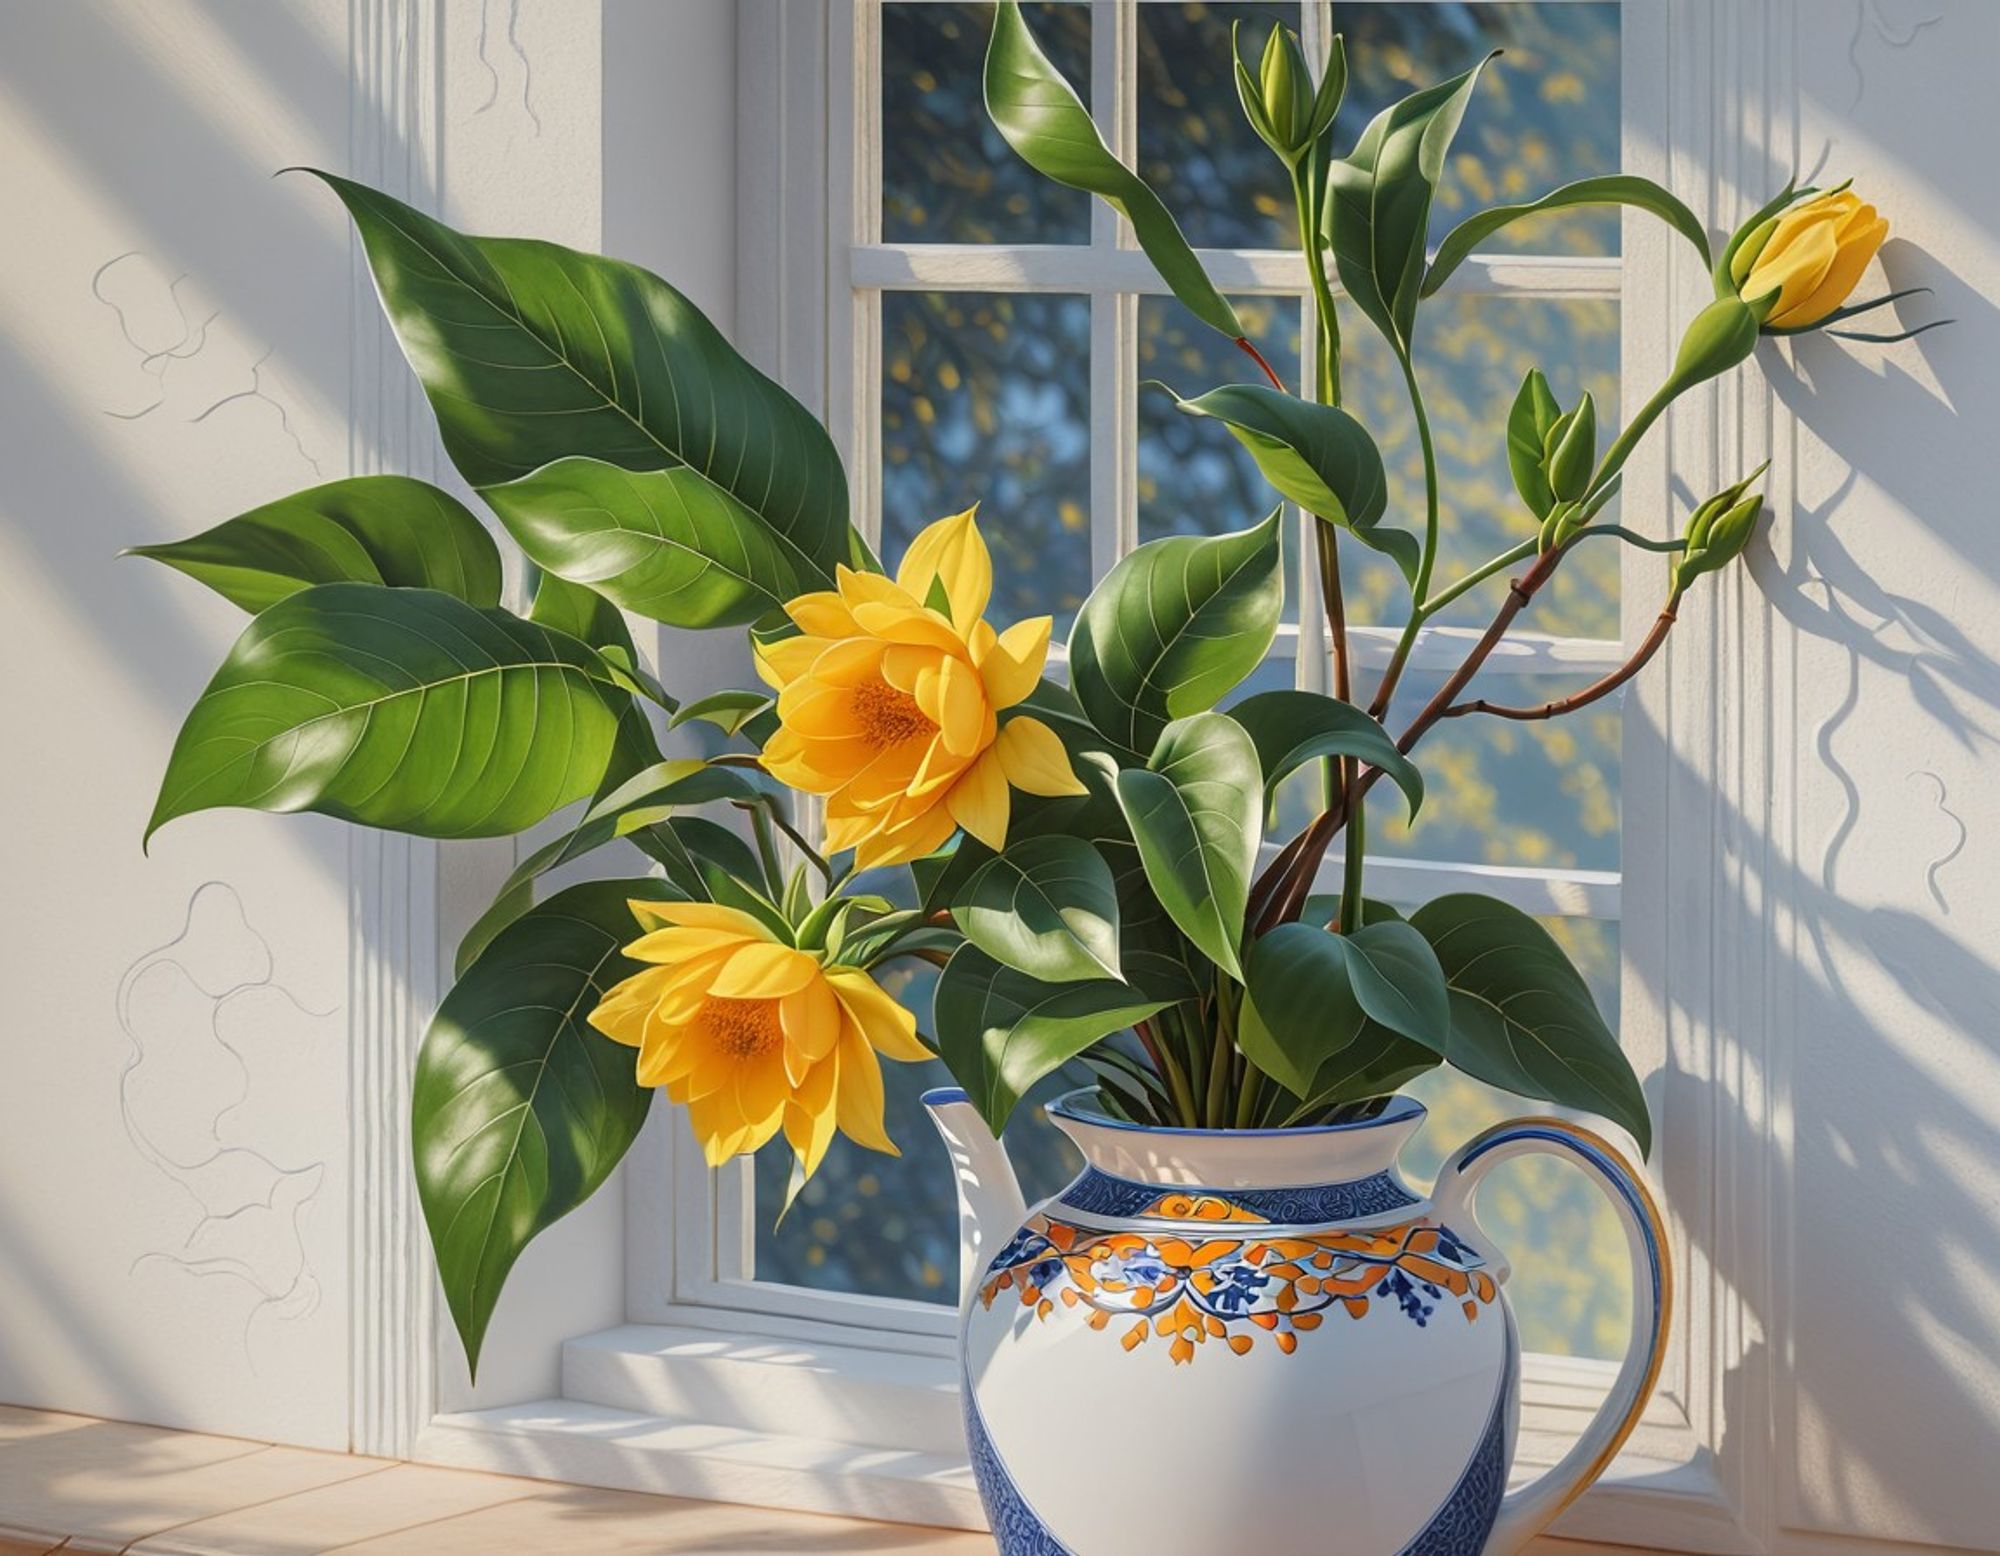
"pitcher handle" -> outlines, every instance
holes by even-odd
[[[1494,1165],[1521,1156],[1543,1152],[1579,1165],[1610,1202],[1624,1230],[1632,1263],[1634,1295],[1631,1338],[1614,1386],[1582,1435],[1557,1464],[1533,1481],[1504,1495],[1484,1556],[1509,1556],[1542,1530],[1601,1474],[1637,1425],[1661,1369],[1672,1303],[1671,1266],[1663,1223],[1645,1179],[1603,1138],[1570,1122],[1552,1117],[1529,1117],[1497,1125],[1464,1144],[1441,1168],[1434,1194],[1435,1216],[1491,1260],[1498,1281],[1507,1279],[1507,1262],[1479,1227],[1472,1203],[1479,1184]]]

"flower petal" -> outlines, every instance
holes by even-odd
[[[691,928],[712,928],[733,930],[746,940],[774,941],[774,935],[760,920],[741,910],[707,902],[646,902],[645,907],[650,915],[669,925]]]
[[[839,1129],[862,1146],[895,1156],[900,1154],[884,1130],[885,1096],[879,1061],[858,1028],[850,1023],[844,1023],[837,1054],[838,1066],[836,1085],[837,1120]]]
[[[713,997],[740,999],[779,999],[804,987],[819,976],[819,965],[811,955],[788,946],[762,942],[743,946],[736,950],[716,976],[709,989]]]
[[[1043,796],[1081,795],[1089,792],[1076,776],[1067,752],[1058,736],[1042,721],[1025,715],[1012,718],[1000,731],[993,747],[1009,783],[1027,793]]]
[[[1816,289],[1836,258],[1837,246],[1833,221],[1827,217],[1798,230],[1798,235],[1783,245],[1775,234],[1746,280],[1742,294],[1746,300],[1754,302],[1777,290],[1778,296],[1766,318],[1766,323],[1776,323]]]
[[[1010,810],[1008,782],[1002,759],[995,750],[989,750],[971,766],[946,795],[946,804],[952,817],[969,834],[997,852],[1004,849]]]
[[[784,1035],[787,1066],[795,1081],[801,1079],[811,1066],[827,1058],[833,1051],[839,1038],[841,1011],[836,991],[826,976],[814,979],[802,988],[780,999],[780,1024]]]
[[[1837,235],[1837,250],[1834,260],[1816,288],[1780,318],[1775,311],[1768,322],[1785,328],[1817,323],[1845,303],[1888,234],[1888,222],[1874,215],[1873,207],[1861,207],[1868,219],[1857,225],[1851,220],[1843,223]]]
[[[827,638],[816,636],[797,636],[769,642],[752,641],[753,661],[756,672],[765,683],[778,690],[807,674],[828,645]]]
[[[838,1001],[872,1047],[885,1057],[906,1062],[920,1062],[933,1056],[917,1038],[915,1015],[881,988],[868,973],[858,968],[829,969],[825,979]]]
[[[963,633],[984,614],[991,592],[993,574],[989,554],[976,525],[976,506],[928,525],[912,542],[899,567],[897,580],[902,589],[919,602],[929,603],[933,584],[941,581],[953,624]]]
[[[1016,705],[1034,690],[1045,668],[1052,627],[1052,618],[1044,616],[1022,620],[998,636],[989,650],[975,659],[982,677],[989,704],[996,710]]]

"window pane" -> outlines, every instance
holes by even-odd
[[[1615,694],[1577,713],[1545,721],[1519,722],[1472,714],[1435,725],[1411,755],[1426,779],[1425,802],[1412,827],[1399,794],[1383,783],[1369,795],[1367,851],[1375,855],[1499,865],[1614,871],[1620,869],[1620,695]],[[1534,706],[1580,689],[1596,677],[1587,673],[1575,675],[1485,674],[1475,680],[1470,694],[1513,705]],[[1405,675],[1389,724],[1399,731],[1441,684],[1441,675]]]
[[[987,117],[983,96],[983,67],[992,7],[982,4],[889,3],[882,8],[883,218],[884,241],[922,243],[1088,243],[1090,236],[1090,196],[1044,179],[1011,151]],[[1038,40],[1085,101],[1090,97],[1090,9],[1086,3],[1043,3],[1023,8]]]
[[[1242,529],[1263,519],[1280,500],[1251,457],[1219,421],[1180,411],[1163,385],[1190,399],[1227,382],[1266,383],[1263,375],[1243,351],[1195,318],[1174,298],[1148,296],[1138,300],[1137,519],[1141,542],[1175,534],[1216,534]],[[1302,305],[1292,297],[1240,296],[1231,299],[1249,335],[1288,386],[1298,385]],[[1298,619],[1297,526],[1287,522],[1282,533],[1286,564],[1286,620]]]
[[[1619,428],[1619,343],[1617,306],[1609,300],[1554,300],[1442,295],[1428,302],[1418,317],[1417,369],[1434,435],[1440,472],[1441,542],[1433,588],[1439,588],[1535,533],[1536,521],[1516,495],[1506,455],[1505,420],[1528,369],[1540,367],[1564,409],[1572,408],[1586,390],[1595,397],[1601,447],[1607,446]],[[1344,307],[1342,382],[1346,406],[1376,437],[1389,472],[1391,522],[1421,533],[1424,498],[1421,450],[1401,371],[1387,345],[1352,308]],[[1619,543],[1597,539],[1574,550],[1520,621],[1517,630],[1610,640],[1619,636]],[[1341,547],[1350,621],[1401,626],[1408,609],[1408,586],[1389,560],[1349,542]],[[1484,627],[1491,619],[1510,575],[1503,574],[1463,596],[1435,618],[1437,624]],[[1602,521],[1616,520],[1615,498]]]
[[[1345,0],[1334,8],[1334,27],[1345,36],[1351,76],[1334,137],[1342,154],[1379,110],[1414,90],[1457,75],[1497,47],[1507,51],[1484,72],[1474,102],[1452,149],[1450,168],[1432,211],[1432,244],[1463,218],[1490,205],[1527,200],[1577,178],[1618,172],[1620,165],[1620,9],[1617,3],[1566,3],[1562,0],[1414,4]],[[1490,250],[1572,255],[1614,254],[1619,249],[1619,217],[1615,211],[1557,212],[1510,226],[1483,246]]]
[[[883,296],[883,557],[891,569],[916,534],[932,520],[980,503],[981,529],[994,558],[995,588],[989,615],[1001,628],[1027,615],[1054,614],[1060,638],[1090,587],[1089,452],[1090,310],[1087,298],[1063,295],[956,293],[890,293]]]
[[[1253,69],[1271,25],[1277,20],[1296,31],[1301,23],[1299,4],[1186,4],[1142,4],[1137,23],[1139,87],[1138,134],[1140,171],[1171,210],[1191,243],[1205,247],[1293,247],[1298,240],[1289,173],[1247,124],[1239,102],[1233,74],[1230,31],[1240,22]]]

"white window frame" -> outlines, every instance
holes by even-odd
[[[1769,1080],[1761,1030],[1773,997],[1760,941],[1779,920],[1723,925],[1705,916],[1717,871],[1754,873],[1755,849],[1727,832],[1715,793],[1745,799],[1786,760],[1709,696],[1740,639],[1782,674],[1784,657],[1735,576],[1684,611],[1684,626],[1625,705],[1623,876],[1403,865],[1427,872],[1415,896],[1460,883],[1499,893],[1538,913],[1621,918],[1624,1041],[1647,1085],[1660,1129],[1652,1170],[1664,1193],[1679,1274],[1668,1358],[1646,1420],[1606,1476],[1557,1521],[1555,1534],[1686,1551],[1748,1554],[1768,1548],[1779,1517],[1767,1471],[1780,1370],[1757,1315],[1777,1309],[1768,1227],[1783,1190],[1782,1079]],[[747,1171],[708,1172],[677,1110],[657,1109],[625,1172],[626,1325],[563,1346],[560,1397],[505,1409],[432,1416],[418,1447],[425,1458],[650,1489],[978,1528],[978,1510],[951,1418],[954,1316],[944,1309],[753,1282]],[[1036,286],[1104,294],[1160,288],[1100,212],[1081,289],[1068,268],[1079,256],[916,249],[875,243],[877,161],[871,94],[878,0],[738,0],[739,345],[826,419],[848,462],[857,523],[872,529],[879,506],[871,422],[855,413],[878,393],[879,287]],[[1775,0],[1761,29],[1741,24],[1730,0],[1624,0],[1624,167],[1670,184],[1721,228],[1758,205],[1787,147],[1791,0]],[[1654,223],[1627,219],[1621,261],[1476,258],[1460,272],[1459,289],[1516,295],[1619,297],[1626,415],[1665,374],[1681,322],[1700,304],[1707,277]],[[1625,523],[1664,535],[1689,495],[1773,453],[1772,495],[1782,509],[1792,480],[1784,417],[1761,382],[1730,382],[1692,394],[1627,466]],[[1519,1468],[1548,1463],[1607,1383],[1604,1364],[1528,1357]],[[1135,305],[1093,311],[1093,418],[1126,403]],[[1300,261],[1282,254],[1224,251],[1203,256],[1224,291],[1304,291]],[[1590,671],[1621,661],[1619,645],[1525,637],[1504,669]],[[1093,505],[1131,514],[1133,449],[1120,415],[1108,428],[1110,457],[1093,452]],[[1627,554],[1622,632],[1634,644],[1651,622],[1659,559]],[[1113,145],[1131,149],[1133,102],[1100,54],[1092,95]],[[1130,41],[1139,0],[1095,0],[1094,37]],[[1416,663],[1457,663],[1453,634],[1429,633]],[[1307,0],[1308,44],[1325,35],[1326,0]],[[1098,573],[1133,539],[1129,522],[1094,559]],[[1695,1010],[1664,997],[1667,976],[1700,994]],[[1380,661],[1380,635],[1362,633],[1364,662]]]

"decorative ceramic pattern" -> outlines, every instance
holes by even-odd
[[[965,1424],[970,1463],[1000,1556],[1074,1556],[1070,1549],[1054,1538],[1020,1494],[994,1448],[976,1404],[969,1380],[963,1387]]]
[[[1183,1194],[1223,1200],[1254,1214],[1254,1218],[1275,1224],[1310,1225],[1362,1219],[1400,1210],[1419,1202],[1387,1171],[1351,1182],[1296,1188],[1219,1190],[1192,1186]],[[1160,1216],[1161,1187],[1134,1182],[1089,1168],[1059,1197],[1060,1206],[1080,1212],[1118,1218]]]
[[[1268,1334],[1283,1353],[1294,1353],[1298,1334],[1315,1330],[1336,1306],[1359,1320],[1377,1299],[1389,1300],[1420,1328],[1450,1299],[1471,1322],[1498,1293],[1479,1256],[1444,1227],[1421,1221],[1381,1229],[1288,1236],[1181,1237],[1091,1229],[1036,1214],[996,1259],[979,1294],[988,1310],[1008,1290],[1042,1322],[1062,1307],[1099,1331],[1118,1323],[1121,1343],[1128,1352],[1151,1338],[1169,1339],[1172,1362],[1191,1363],[1197,1347],[1214,1338],[1238,1356],[1251,1350],[1259,1333]],[[1173,1194],[1155,1197],[1155,1208],[1173,1200],[1176,1217],[1247,1227],[1261,1218],[1221,1199]]]

